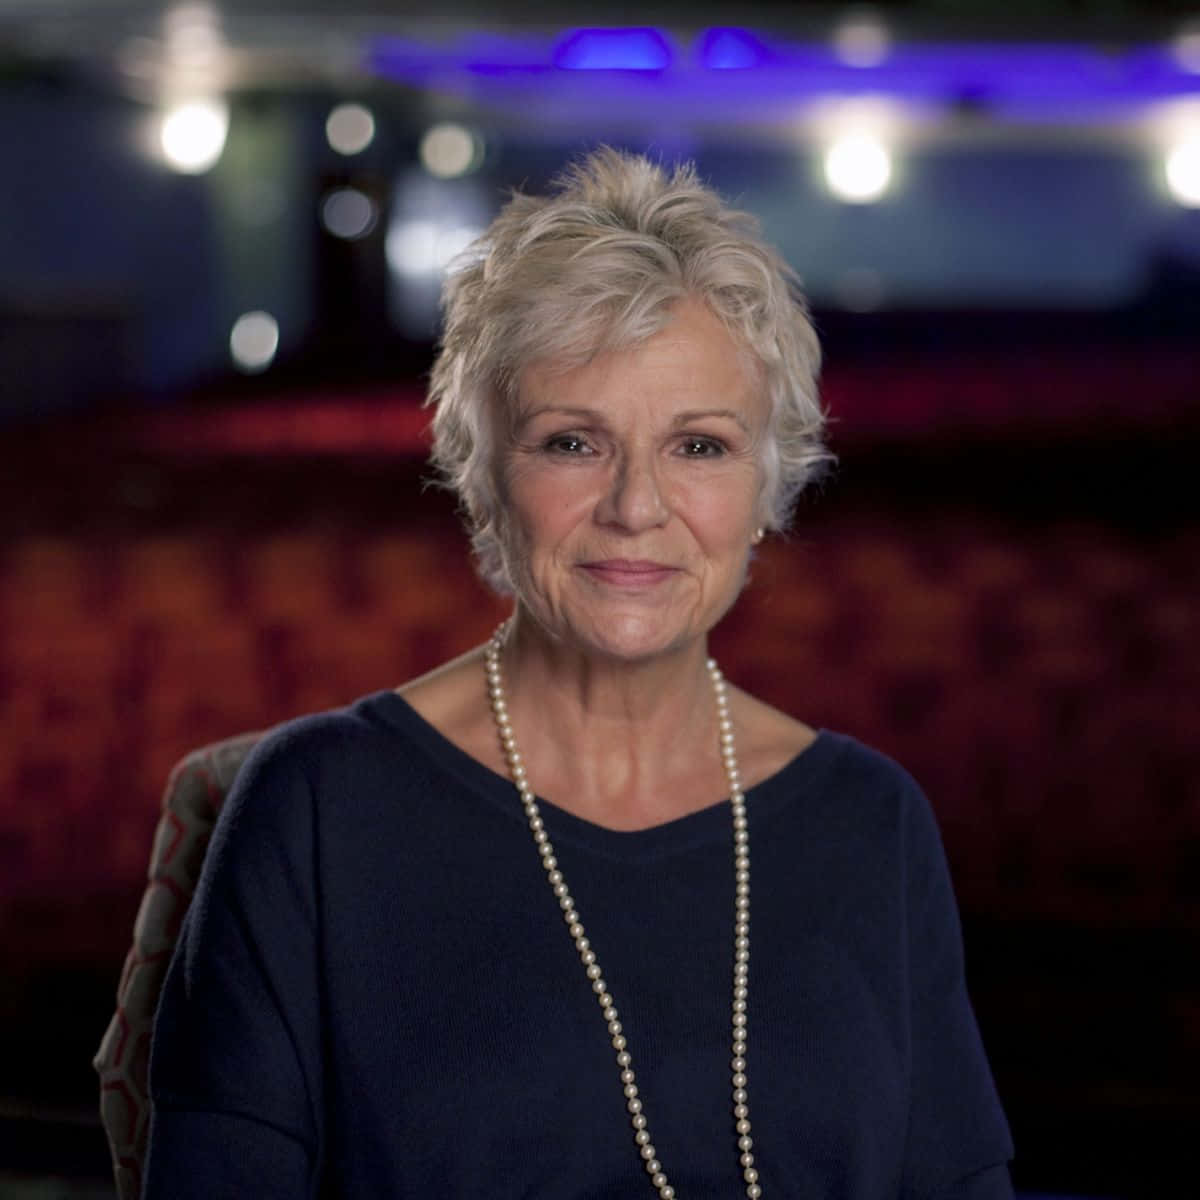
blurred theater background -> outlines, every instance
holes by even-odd
[[[485,637],[504,608],[476,582],[450,501],[423,486],[426,414],[420,409],[444,268],[517,185],[538,189],[573,154],[602,141],[696,162],[707,179],[755,213],[803,276],[825,344],[837,476],[802,506],[792,537],[771,539],[716,647],[730,675],[811,722],[848,731],[900,758],[923,782],[940,817],[966,925],[969,980],[1019,1150],[1013,1174],[1025,1195],[1178,1198],[1195,1194],[1193,1144],[1200,1121],[1200,614],[1200,10],[1178,3],[897,1],[866,10],[765,3],[588,7],[554,4],[412,6],[375,0],[223,0],[218,4],[109,0],[0,0],[0,1197],[111,1196],[90,1058],[105,1027],[142,889],[159,796],[172,764],[191,748],[395,684]]]

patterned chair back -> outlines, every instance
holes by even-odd
[[[262,734],[252,732],[193,751],[175,766],[167,783],[152,848],[147,885],[134,926],[132,946],[126,957],[117,990],[117,1006],[93,1062],[100,1077],[100,1113],[111,1151],[119,1200],[139,1200],[150,1115],[147,1072],[153,1020],[165,973],[196,884],[216,817],[241,765]]]

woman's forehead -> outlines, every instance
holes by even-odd
[[[668,323],[653,335],[633,345],[606,351],[582,362],[547,359],[533,362],[518,375],[515,397],[516,414],[523,418],[546,406],[618,408],[630,404],[706,409],[723,407],[753,412],[764,392],[763,373],[756,357],[729,333],[723,323],[702,304],[694,302],[679,306]]]

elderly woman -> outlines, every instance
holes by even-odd
[[[1010,1142],[964,988],[959,924],[929,805],[900,767],[845,736],[815,730],[725,682],[705,643],[744,585],[754,545],[786,523],[795,498],[825,458],[815,386],[817,342],[782,261],[686,167],[669,175],[645,160],[603,150],[566,175],[551,198],[513,198],[447,286],[445,340],[433,377],[435,460],[462,500],[484,577],[514,597],[513,614],[487,644],[402,687],[281,728],[255,750],[224,810],[161,1002],[151,1064],[155,1112],[146,1185],[150,1197],[701,1197],[986,1200],[1009,1196]]]

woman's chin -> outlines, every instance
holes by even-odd
[[[600,620],[596,620],[574,630],[572,639],[578,642],[581,648],[603,656],[633,663],[674,654],[704,635],[683,622],[666,620],[645,614],[618,614]]]

